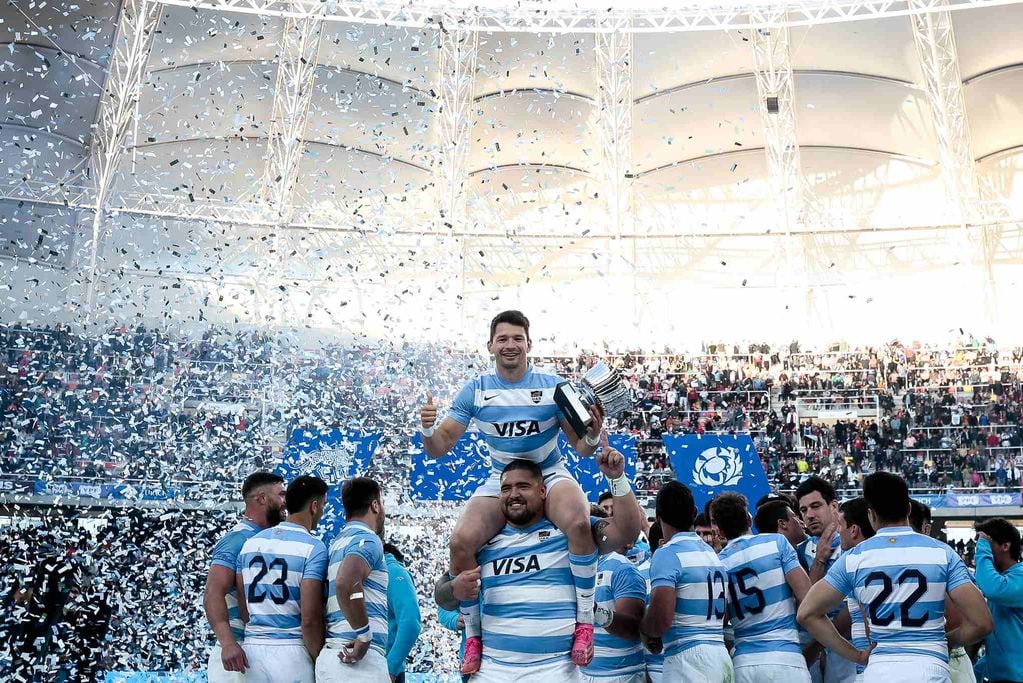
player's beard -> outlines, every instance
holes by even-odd
[[[530,508],[529,504],[524,500],[517,500],[513,501],[507,501],[503,506],[503,511],[507,520],[512,523],[518,525],[524,525],[533,521],[536,517],[536,511]],[[521,503],[522,507],[512,509],[511,502]]]
[[[282,522],[284,518],[283,509],[278,507],[268,507],[266,516],[268,527],[273,527]]]

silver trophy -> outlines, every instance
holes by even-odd
[[[584,436],[593,420],[588,408],[595,405],[601,408],[606,417],[615,417],[632,407],[630,390],[616,369],[611,368],[602,361],[598,362],[584,374],[581,381],[575,382],[565,381],[557,385],[554,397],[556,403],[578,436]]]

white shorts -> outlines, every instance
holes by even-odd
[[[851,661],[832,651],[825,651],[826,659],[824,676],[821,673],[819,659],[815,661],[809,668],[812,683],[854,683],[857,679],[856,664]]]
[[[645,683],[646,679],[646,672],[639,672],[634,674],[617,676],[607,676],[601,677],[593,676],[589,676],[584,673],[580,673],[583,683]]]
[[[550,467],[546,468],[542,470],[545,486],[548,492],[556,485],[563,481],[576,481],[565,467],[564,458]],[[482,496],[491,497],[498,497],[500,493],[500,472],[492,472],[486,481],[473,493],[472,497]]]
[[[863,674],[863,683],[950,683],[950,672],[948,667],[936,661],[932,662],[929,658],[922,658],[918,660],[900,661],[885,661],[869,662]]]
[[[374,649],[369,649],[362,660],[354,664],[347,664],[340,661],[340,650],[332,647],[324,647],[317,659],[315,669],[316,683],[390,683],[390,678],[385,657]]]
[[[245,674],[238,672],[230,672],[225,670],[223,666],[222,655],[222,649],[220,645],[216,644],[211,651],[208,663],[207,678],[208,683],[243,683],[245,680]]]
[[[951,683],[978,683],[973,668],[973,663],[964,648],[955,648],[950,653],[950,658],[949,663]]]
[[[733,669],[731,659],[726,648],[722,645],[698,645],[666,658],[664,662],[663,676],[665,681],[675,682],[682,681],[689,683],[733,683]]]
[[[303,644],[272,645],[245,642],[243,646],[249,665],[245,678],[246,683],[315,683],[313,661]]]
[[[470,678],[471,683],[559,683],[563,681],[567,683],[581,683],[581,677],[578,667],[568,659],[534,666],[503,666],[491,660],[484,658],[479,671]]]
[[[734,667],[734,683],[811,683],[810,674],[805,664],[801,667],[784,664],[752,664]]]

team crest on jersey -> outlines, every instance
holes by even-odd
[[[543,394],[542,390],[533,390],[530,395],[531,399],[534,404],[539,404],[543,398]]]
[[[538,532],[538,540],[543,541],[548,540],[551,536],[551,531],[547,530],[542,530]]]
[[[345,439],[329,447],[307,453],[295,466],[297,470],[303,473],[314,474],[329,482],[348,478],[356,453],[357,443]]]

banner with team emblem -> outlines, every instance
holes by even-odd
[[[662,440],[678,480],[692,491],[698,510],[702,511],[707,501],[723,491],[734,490],[746,496],[752,513],[757,501],[771,491],[766,474],[753,442],[749,435],[688,434],[682,435],[664,434]]]
[[[485,482],[491,471],[488,449],[479,432],[466,432],[448,455],[437,459],[428,458],[422,447],[421,435],[417,433],[412,436],[412,451],[413,467],[410,482],[410,495],[413,500],[467,500],[478,487]],[[559,445],[566,459],[566,467],[580,484],[590,501],[595,502],[602,491],[607,490],[607,484],[597,465],[595,458],[582,458],[569,446],[564,434],[559,434]],[[634,436],[625,434],[613,434],[608,437],[610,445],[623,453],[626,459],[626,471],[630,479],[634,478],[636,467],[636,440]]]
[[[282,459],[276,470],[288,482],[300,475],[307,474],[318,476],[329,485],[326,508],[316,533],[327,543],[340,531],[344,523],[344,513],[341,501],[341,485],[349,478],[363,474],[368,469],[381,437],[380,433],[368,433],[352,429],[331,428],[322,430],[294,430],[284,450]]]

